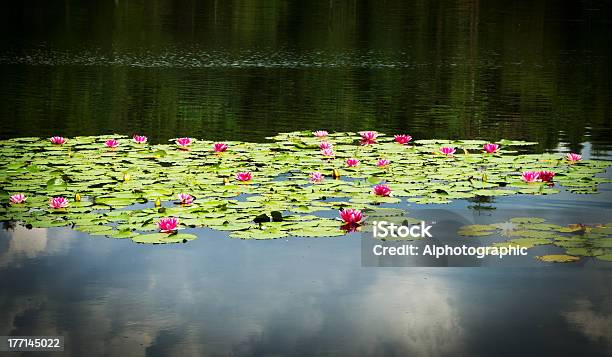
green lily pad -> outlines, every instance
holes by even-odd
[[[612,253],[608,254],[604,254],[596,256],[596,258],[600,260],[612,262]]]
[[[198,139],[186,150],[181,150],[173,143],[157,145],[135,145],[129,138],[119,135],[83,136],[72,138],[64,146],[53,146],[46,138],[18,138],[0,141],[0,216],[34,226],[55,227],[75,225],[75,229],[97,235],[161,243],[188,240],[180,235],[154,236],[159,218],[178,217],[182,227],[203,227],[232,232],[230,236],[247,239],[268,239],[295,236],[317,237],[344,235],[337,222],[324,217],[336,217],[339,208],[363,209],[366,219],[405,217],[405,204],[444,204],[469,198],[503,200],[505,195],[534,194],[556,194],[560,189],[595,195],[599,186],[610,181],[596,176],[611,166],[606,161],[586,160],[570,166],[557,154],[522,154],[511,148],[534,143],[501,139],[502,150],[492,155],[482,153],[483,140],[458,140],[436,139],[418,140],[410,145],[399,145],[381,132],[378,144],[361,146],[357,133],[332,133],[325,139],[334,145],[335,158],[324,157],[319,150],[320,139],[305,131],[275,134],[267,143],[229,142],[228,152],[216,155],[212,150],[212,141]],[[591,227],[588,242],[558,239],[556,235],[574,232],[589,233],[581,228],[547,225],[538,220],[516,220],[515,232],[531,232],[523,235],[509,234],[503,228],[482,230],[466,228],[460,234],[482,236],[498,233],[512,237],[554,239],[566,248],[609,248],[605,240],[592,234],[609,234],[609,226]],[[543,183],[523,183],[519,173],[528,170],[550,170],[556,172],[554,186]],[[283,224],[270,225],[255,223],[252,218],[275,211],[279,213]],[[49,198],[63,196],[71,202],[67,209],[52,210],[48,206]],[[372,195],[372,186],[383,182],[393,190],[390,198]],[[16,192],[28,195],[27,203],[19,207],[9,204],[8,197]],[[451,158],[438,153],[441,145],[454,146],[458,151]],[[120,140],[120,146],[112,151],[104,147],[104,141],[111,137]],[[189,204],[178,204],[179,193],[189,193],[196,199]],[[251,171],[251,181],[241,182],[235,178],[237,172]],[[309,174],[315,171],[323,173],[324,179],[317,183],[309,183]],[[359,167],[348,168],[345,161],[349,158],[360,159]],[[385,168],[376,167],[379,158],[389,159],[392,164]]]
[[[546,262],[562,263],[573,262],[580,260],[580,258],[575,256],[570,255],[558,254],[553,254],[555,255],[550,255],[536,256],[537,259]]]
[[[510,219],[510,222],[517,223],[525,224],[536,223],[540,223],[545,222],[545,219],[536,217],[517,217]]]
[[[540,238],[516,238],[518,239],[513,239],[508,242],[522,247],[530,248],[533,247],[537,245],[544,245],[552,243],[552,241],[548,239]]]
[[[197,236],[192,234],[185,234],[177,233],[179,234],[157,233],[153,233],[151,234],[142,234],[135,236],[131,238],[134,242],[138,243],[151,244],[160,244],[179,243],[183,243],[197,238]]]
[[[484,236],[493,235],[496,231],[497,227],[493,225],[467,225],[469,226],[464,226],[459,229],[458,234],[464,236]]]

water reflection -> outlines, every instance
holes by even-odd
[[[328,239],[293,239],[258,242],[233,240],[213,231],[199,230],[201,238],[186,245],[160,246],[137,245],[125,240],[93,238],[64,229],[3,231],[0,238],[3,243],[0,259],[11,262],[0,267],[0,334],[29,335],[46,334],[67,336],[69,351],[74,355],[145,354],[152,355],[281,355],[311,353],[335,353],[355,355],[455,355],[492,354],[498,346],[490,345],[488,340],[511,340],[533,335],[532,348],[543,351],[559,348],[602,353],[608,345],[604,337],[610,314],[574,301],[594,293],[605,301],[612,297],[610,289],[605,287],[606,272],[577,269],[544,270],[360,268],[359,237]],[[589,337],[572,343],[549,339],[541,324],[570,339],[582,334]],[[31,249],[11,249],[33,239],[45,243]],[[524,346],[508,346],[508,353],[518,353]],[[485,325],[499,332],[482,332]],[[559,322],[559,310],[567,322]],[[527,309],[527,313],[517,314],[517,309]],[[61,250],[51,241],[60,241]]]
[[[612,312],[610,304],[605,302],[601,303],[599,307],[595,307],[591,300],[584,298],[576,300],[574,305],[563,314],[566,320],[582,333],[590,340],[596,342],[601,342],[606,345],[607,350],[612,351]]]
[[[0,137],[61,135],[68,136],[119,132],[125,134],[146,133],[153,142],[187,135],[219,140],[261,140],[280,131],[326,128],[337,131],[374,129],[391,132],[407,132],[416,138],[443,138],[524,139],[542,142],[539,149],[555,149],[561,141],[565,150],[582,151],[582,142],[592,142],[595,151],[609,151],[611,92],[606,80],[610,55],[606,33],[611,7],[605,3],[544,5],[543,1],[519,6],[502,1],[482,2],[465,0],[408,3],[400,1],[346,3],[337,1],[281,2],[225,1],[187,2],[181,6],[166,0],[139,2],[103,2],[74,1],[64,7],[37,1],[11,2],[3,5],[0,59]]]
[[[55,255],[63,253],[69,249],[70,240],[70,236],[77,234],[72,232],[61,237],[53,239],[48,239],[48,230],[39,228],[28,229],[20,225],[15,225],[9,228],[10,230],[11,239],[2,242],[5,248],[0,256],[0,267],[12,265],[17,265],[21,263],[25,260],[33,259],[43,254],[48,255]]]

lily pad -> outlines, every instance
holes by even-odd
[[[580,258],[572,255],[556,254],[558,255],[552,255],[536,256],[537,259],[546,262],[562,263],[573,262],[580,260]]]
[[[446,204],[456,200],[491,197],[502,201],[506,195],[533,194],[556,194],[560,188],[595,194],[599,185],[610,181],[595,176],[608,168],[609,161],[586,160],[571,166],[554,154],[520,154],[513,148],[534,144],[528,142],[501,139],[502,150],[493,155],[482,154],[483,140],[459,140],[437,139],[417,140],[411,145],[399,145],[380,132],[378,144],[360,146],[357,133],[330,133],[326,140],[333,144],[335,156],[322,156],[319,147],[321,140],[304,131],[277,134],[267,143],[230,142],[227,153],[214,154],[211,141],[198,139],[185,151],[173,144],[137,145],[122,135],[84,136],[69,138],[66,145],[54,146],[46,138],[19,138],[0,141],[0,217],[17,221],[25,225],[49,227],[73,226],[78,230],[114,238],[129,238],[142,243],[162,243],[191,240],[195,236],[156,234],[158,219],[171,216],[180,219],[182,227],[203,227],[232,232],[230,236],[247,239],[268,239],[292,236],[337,236],[347,233],[340,229],[340,222],[323,217],[336,217],[339,208],[362,209],[367,220],[379,217],[405,217],[405,204]],[[512,237],[552,239],[573,229],[541,225],[544,221],[524,218],[511,222],[520,225],[513,230],[547,233],[507,234],[501,228],[482,230],[467,227],[460,234],[479,236],[503,233]],[[548,170],[556,172],[554,185],[522,182],[520,172],[526,170]],[[607,241],[596,241],[593,236],[587,243],[565,241],[568,248],[591,248],[608,249]],[[49,209],[49,198],[64,196],[70,203],[65,209]],[[384,182],[391,190],[389,198],[372,195],[373,186]],[[8,196],[22,192],[29,198],[21,207],[8,203]],[[458,151],[451,157],[438,153],[441,145],[454,146]],[[253,218],[264,214],[280,225],[268,225],[263,222],[253,222]],[[108,151],[103,142],[112,137],[120,141],[119,147]],[[179,193],[189,193],[196,200],[177,205]],[[316,171],[325,175],[320,182],[309,182],[309,174]],[[251,172],[250,181],[236,180],[237,172]],[[591,229],[592,233],[609,234],[607,225]],[[392,163],[383,169],[375,165],[381,157]],[[357,167],[346,167],[347,158],[360,159]]]
[[[178,234],[156,233],[150,234],[142,234],[135,236],[131,238],[134,242],[138,243],[155,244],[183,243],[197,238],[197,236],[192,234]]]

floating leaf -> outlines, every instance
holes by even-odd
[[[596,258],[600,260],[612,262],[612,254],[604,254],[596,256]]]
[[[197,236],[190,234],[178,234],[156,233],[150,234],[142,234],[135,236],[131,238],[135,243],[157,244],[180,243],[189,241],[197,238]]]
[[[545,222],[545,219],[536,217],[516,217],[510,219],[510,222],[523,224],[536,223],[540,223]]]
[[[550,244],[552,240],[541,238],[516,238],[518,239],[513,239],[508,242],[522,247],[530,248],[533,247],[537,245],[541,245]]]
[[[468,225],[460,228],[457,234],[464,236],[486,236],[494,234],[496,231],[497,227],[493,225]]]
[[[580,258],[575,256],[569,255],[546,255],[542,256],[536,256],[536,258],[542,261],[547,262],[563,263],[570,262],[574,262],[580,260]]]
[[[398,145],[381,133],[378,145],[360,146],[357,133],[331,133],[327,139],[334,145],[335,158],[323,157],[318,147],[320,141],[309,132],[279,133],[266,143],[231,142],[229,151],[220,156],[212,153],[210,141],[198,140],[187,150],[178,150],[174,144],[136,145],[120,135],[82,136],[69,139],[65,146],[53,146],[44,138],[19,138],[0,141],[0,218],[17,220],[35,226],[55,227],[75,225],[75,229],[116,238],[130,238],[136,241],[157,243],[190,240],[180,235],[154,236],[158,219],[169,216],[178,217],[183,227],[205,227],[232,232],[232,236],[247,239],[267,239],[291,236],[334,236],[343,234],[337,222],[322,217],[337,216],[335,211],[343,207],[364,209],[369,221],[377,217],[405,217],[405,211],[396,204],[445,204],[455,200],[523,194],[555,194],[560,188],[581,193],[595,193],[599,185],[610,181],[595,175],[606,171],[609,161],[586,160],[574,165],[567,165],[559,154],[518,154],[510,146],[524,146],[534,143],[501,139],[503,150],[493,155],[482,155],[483,140],[450,140],[442,139],[420,140],[409,146]],[[531,234],[513,237],[554,239],[568,248],[608,248],[607,242],[591,237],[588,244],[580,241],[558,239],[552,235]],[[529,184],[521,181],[520,172],[525,170],[550,170],[556,172],[554,188],[542,183]],[[536,231],[563,234],[575,229],[541,225],[542,221],[516,221],[518,231]],[[59,210],[48,209],[48,199],[54,196],[62,196],[71,200],[69,208]],[[23,207],[8,205],[8,195],[22,191],[30,197]],[[384,181],[392,190],[391,198],[372,195],[372,186]],[[197,199],[189,205],[176,205],[177,193],[189,193]],[[125,143],[114,150],[103,150],[104,140],[118,137]],[[459,150],[454,157],[438,154],[440,145],[451,145]],[[241,171],[252,171],[252,180],[247,183],[236,182],[234,175]],[[321,183],[310,183],[307,176],[314,171],[322,172],[326,177]],[[347,168],[345,162],[348,157],[358,158],[361,164],[354,168]],[[391,165],[385,169],[375,166],[379,158],[390,159]],[[462,233],[479,236],[496,230],[466,230]],[[265,214],[273,221],[254,223],[253,218]],[[592,233],[609,234],[608,227],[591,228]],[[76,194],[82,199],[79,203],[74,200]],[[266,223],[284,223],[268,227]]]

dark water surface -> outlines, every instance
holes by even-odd
[[[80,1],[24,1],[5,3],[0,13],[2,48],[0,55],[0,133],[1,137],[61,134],[65,136],[141,132],[157,140],[189,135],[208,138],[260,140],[277,132],[321,128],[338,131],[373,129],[384,131],[407,131],[414,137],[524,139],[540,141],[546,149],[565,143],[577,151],[585,141],[593,142],[595,150],[610,150],[612,92],[610,86],[610,39],[612,6],[603,0],[572,4],[562,1],[537,1],[521,5],[508,1],[419,1],[412,3],[401,1],[205,1],[117,1],[96,2]]]
[[[612,93],[610,82],[612,6],[605,1],[537,1],[518,4],[508,1],[205,1],[40,1],[12,1],[0,5],[0,137],[142,133],[156,142],[187,135],[207,139],[261,141],[277,132],[310,129],[337,131],[372,129],[390,133],[405,132],[416,138],[503,138],[539,141],[538,151],[577,151],[588,157],[612,160]],[[196,230],[200,238],[185,245],[149,246],[91,236],[65,229],[26,229],[19,226],[0,231],[0,335],[64,335],[70,355],[314,355],[612,355],[612,275],[609,266],[595,265],[590,258],[578,266],[525,268],[361,268],[360,235],[329,239],[285,239],[269,241],[239,241],[210,230]],[[561,224],[574,223],[569,210],[581,209],[600,219],[610,218],[612,191],[608,183],[599,195],[500,198],[483,205],[500,209],[538,208]],[[455,209],[478,211],[479,203],[454,203]],[[495,218],[496,210],[482,210]]]

